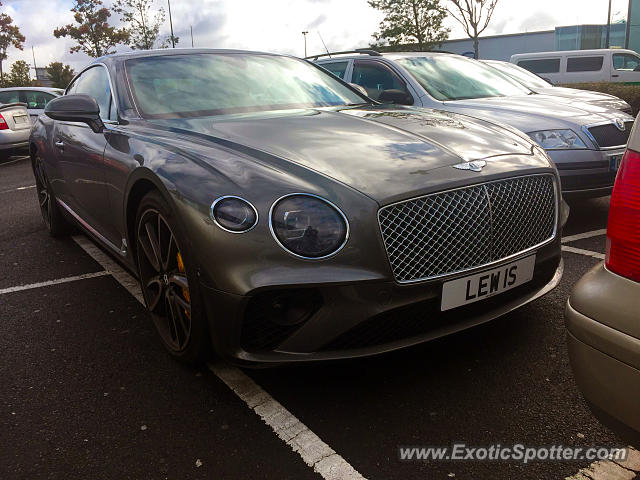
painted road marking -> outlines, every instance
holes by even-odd
[[[4,162],[0,162],[0,167],[3,166],[12,164],[26,159],[31,158],[28,156],[21,156],[13,160]]]
[[[36,188],[36,185],[32,185],[28,186],[25,186],[12,189],[8,190],[0,191],[0,194],[9,193],[17,191],[27,190],[29,189]]]
[[[563,243],[571,242],[588,238],[591,238],[597,236],[606,235],[607,231],[606,229],[601,229],[582,233],[569,236],[563,237],[561,241]]]
[[[565,480],[633,480],[640,471],[640,452],[632,447],[628,447],[628,458],[624,461],[596,461],[586,468],[580,469],[578,473],[570,477],[565,478]]]
[[[73,276],[48,281],[16,286],[3,289],[0,289],[0,295],[49,286],[53,285],[67,283],[87,279],[109,275],[111,272],[103,271]]]
[[[326,480],[366,480],[362,475],[291,413],[238,368],[221,362],[209,364],[209,369],[217,376],[241,399],[289,446],[311,467]],[[134,278],[85,236],[78,235],[71,238],[109,273],[144,306],[144,301],[138,281]]]
[[[573,247],[563,245],[561,250],[571,253],[583,255],[591,257],[602,260],[606,259],[605,258],[605,254],[600,253]]]

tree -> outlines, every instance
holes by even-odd
[[[179,43],[179,37],[174,35],[168,34],[162,41],[159,46],[161,48],[170,48]]]
[[[5,84],[9,87],[18,87],[31,86],[30,69],[29,65],[26,61],[22,60],[18,60],[13,63],[10,70],[9,74],[7,75]]]
[[[52,82],[52,87],[65,89],[71,81],[75,75],[74,70],[68,65],[61,62],[52,62],[46,69],[47,74]]]
[[[75,4],[71,11],[75,13],[74,18],[76,24],[70,24],[55,29],[53,33],[56,38],[69,36],[78,43],[69,49],[71,54],[81,51],[92,57],[96,58],[113,52],[113,48],[118,44],[127,42],[128,35],[125,29],[117,29],[109,24],[108,20],[111,15],[110,11],[102,6],[102,0],[75,0]]]
[[[409,43],[416,43],[419,51],[429,50],[435,45],[441,43],[448,38],[449,30],[443,27],[442,23],[446,15],[446,9],[440,5],[440,0],[367,0],[370,6],[383,12],[386,16],[379,26],[380,31],[373,35],[376,40],[389,43],[395,45]]]
[[[447,8],[449,14],[462,25],[468,37],[472,39],[474,43],[474,55],[477,60],[479,57],[479,36],[487,27],[490,21],[498,0],[449,0],[453,4],[453,8]]]
[[[22,51],[25,40],[25,36],[21,34],[19,28],[13,24],[12,18],[3,12],[0,16],[0,81],[4,81],[4,77],[2,67],[2,62],[7,59],[7,49],[12,46]],[[0,7],[2,4],[0,1]]]
[[[129,34],[129,44],[132,49],[152,49],[158,37],[161,24],[164,22],[165,16],[164,9],[160,8],[152,17],[150,11],[154,0],[116,0],[113,7],[114,10],[122,15],[121,21],[125,22],[128,26],[127,30]]]

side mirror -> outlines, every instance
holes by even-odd
[[[74,94],[61,96],[51,100],[45,107],[44,111],[45,115],[55,120],[63,121],[82,122],[88,124],[91,129],[96,133],[101,133],[105,128],[104,124],[100,116],[100,109],[95,99],[89,95],[81,94]]]
[[[396,89],[387,89],[382,92],[379,97],[377,101],[384,103],[392,103],[402,105],[413,105],[414,101],[411,95],[404,91]]]
[[[369,96],[367,91],[365,88],[358,84],[354,83],[349,83],[349,85],[353,88],[357,90],[361,93],[367,97]]]

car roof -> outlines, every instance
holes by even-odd
[[[212,54],[252,54],[259,55],[282,56],[289,56],[281,54],[257,51],[230,49],[218,49],[196,48],[176,48],[168,49],[143,50],[137,50],[126,52],[122,52],[106,55],[95,59],[92,64],[103,62],[105,60],[114,60],[138,58],[157,56],[170,56],[207,53]]]
[[[404,58],[417,57],[455,56],[457,57],[468,58],[454,53],[446,52],[424,51],[426,52],[391,52],[381,53],[377,56],[372,56],[365,53],[359,54],[340,54],[338,53],[329,57],[325,56],[315,61],[319,63],[338,60],[357,59],[375,59],[384,58],[392,60]],[[312,56],[307,58],[314,58]]]
[[[27,91],[34,91],[51,92],[58,93],[62,91],[64,91],[64,89],[55,88],[49,87],[8,87],[4,88],[0,88],[0,91],[14,91],[18,90]]]

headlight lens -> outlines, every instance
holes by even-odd
[[[225,196],[218,199],[212,204],[210,213],[211,217],[218,226],[227,231],[234,233],[242,233],[251,229],[256,225],[258,218],[257,210],[247,201],[241,198],[232,196]]]
[[[318,197],[307,194],[294,194],[280,199],[273,205],[271,213],[271,229],[275,238],[285,249],[298,256],[317,259],[322,258],[337,252],[344,246],[348,235],[348,224],[345,216],[334,205]]]
[[[583,141],[570,129],[561,129],[557,130],[546,130],[527,133],[531,138],[545,149],[585,149],[587,148]]]

